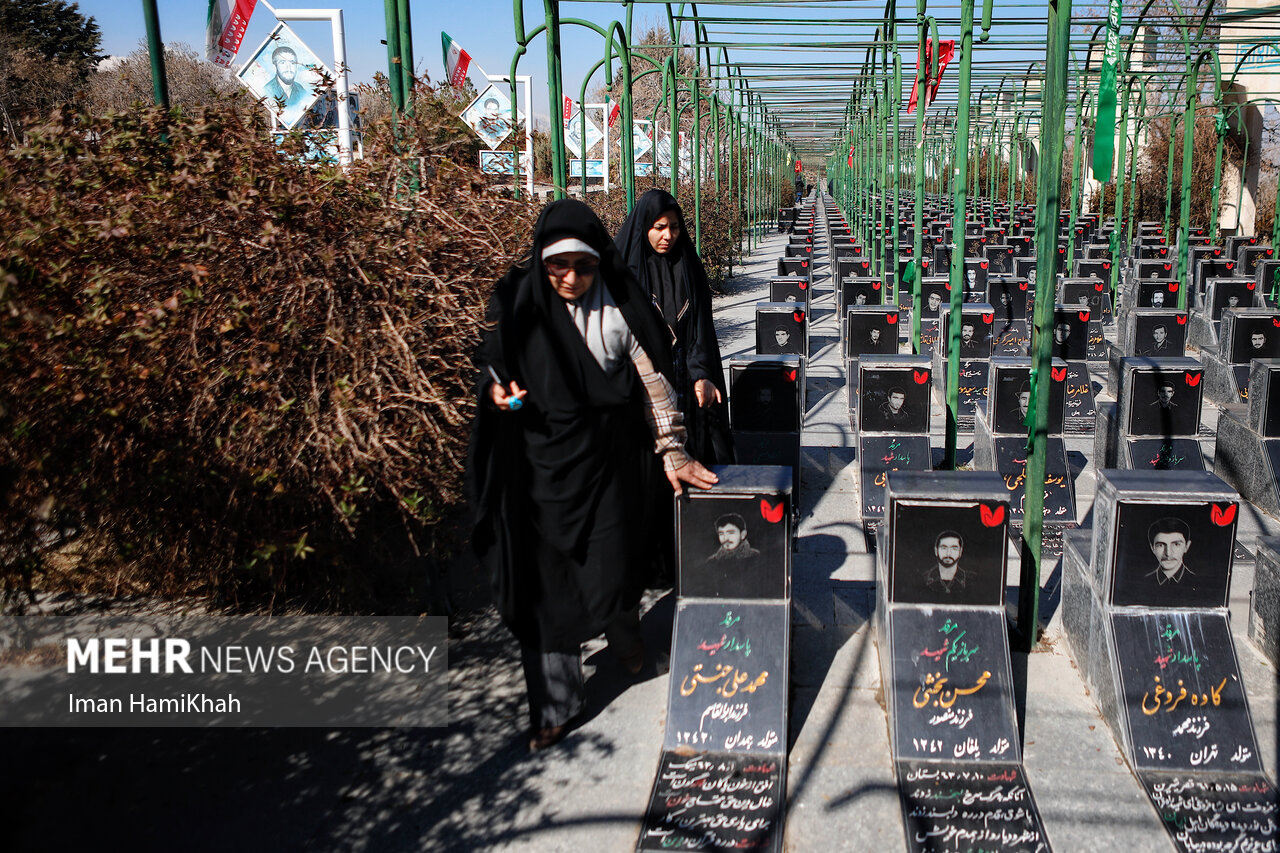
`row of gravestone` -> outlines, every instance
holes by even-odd
[[[877,636],[888,695],[892,740],[910,849],[931,849],[930,840],[947,835],[994,849],[1047,849],[1048,842],[1019,759],[1003,604],[1007,526],[1013,515],[1007,480],[990,474],[887,474],[887,523],[879,529]],[[683,498],[679,515],[681,582],[668,711],[668,736],[640,849],[712,849],[747,846],[779,849],[785,778],[785,696],[768,690],[761,674],[785,672],[786,653],[746,665],[752,651],[785,649],[788,621],[776,607],[789,596],[789,541],[786,474],[747,469],[746,477],[726,470],[717,491]],[[1240,734],[1239,717],[1225,714],[1234,765],[1229,772],[1206,776],[1200,765],[1226,748],[1216,742],[1191,756],[1193,772],[1166,762],[1157,774],[1138,774],[1183,850],[1207,843],[1227,844],[1223,831],[1246,844],[1274,842],[1274,788],[1247,761],[1257,742]],[[1134,569],[1140,518],[1115,531],[1106,517],[1094,529],[1126,545],[1129,563],[1107,576],[1117,607],[1210,608],[1214,615],[1179,609],[1175,614],[1203,644],[1182,657],[1212,649],[1216,665],[1225,657],[1216,613],[1224,602],[1231,548],[1223,565],[1221,537],[1203,536],[1215,572],[1177,589]],[[991,425],[1016,433],[1023,414],[1021,364],[994,358]],[[1151,538],[1157,520],[1147,525],[1146,551],[1162,563],[1194,534],[1169,521]],[[1209,520],[1226,527],[1236,512],[1217,484],[1196,483],[1210,498]],[[1134,619],[1090,636],[1104,638],[1114,649],[1136,648]],[[797,431],[801,424],[803,380],[783,371]],[[1140,766],[1114,712],[1107,716],[1135,769]],[[1104,707],[1137,709],[1114,689],[1109,696],[1095,690]],[[754,373],[768,374],[766,367],[737,375],[732,393],[744,394]],[[1145,754],[1161,756],[1158,726],[1142,744]],[[1216,709],[1224,703],[1222,686],[1199,694]],[[1227,807],[1261,817],[1254,821],[1219,818]],[[1175,738],[1201,729],[1199,719],[1172,727]],[[1139,668],[1142,659],[1117,650],[1114,659]],[[928,364],[903,364],[915,378]],[[740,395],[734,426],[748,409]],[[1160,622],[1160,614],[1142,613],[1146,625]],[[919,530],[936,528],[937,536],[919,537]],[[1195,576],[1183,565],[1179,583]]]
[[[717,467],[718,482],[708,490],[691,490],[676,502],[678,596],[673,631],[665,733],[662,752],[636,850],[782,850],[786,794],[787,710],[789,691],[791,555],[792,527],[798,498],[800,433],[803,423],[809,299],[808,286],[812,273],[815,199],[806,199],[779,212],[778,231],[792,234],[780,262],[804,272],[776,307],[757,317],[757,356],[729,360],[731,422],[739,465]]]

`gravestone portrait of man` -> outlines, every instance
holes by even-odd
[[[979,358],[986,355],[982,340],[976,336],[977,323],[971,319],[965,318],[961,323],[960,353],[962,357],[973,358]]]
[[[922,312],[924,316],[937,317],[942,303],[942,294],[935,290],[929,293],[924,311]]]
[[[1150,303],[1150,307],[1159,308],[1164,307],[1165,301],[1165,290],[1157,289],[1151,293]]]
[[[1192,574],[1185,561],[1185,557],[1191,546],[1190,527],[1179,518],[1167,517],[1158,520],[1151,525],[1148,532],[1148,542],[1158,565],[1148,574],[1158,585],[1182,583]]]
[[[1137,355],[1144,356],[1158,357],[1173,354],[1173,348],[1170,343],[1168,329],[1164,324],[1157,324],[1151,328],[1151,339],[1137,349]]]
[[[780,352],[787,352],[790,345],[791,333],[787,327],[783,326],[777,326],[774,331],[775,342]]]
[[[972,579],[974,573],[960,565],[964,549],[963,539],[959,533],[949,530],[944,530],[935,538],[934,547],[935,563],[925,572],[924,583],[931,591],[943,593],[963,592]]]
[[[742,516],[736,513],[729,513],[721,516],[714,523],[720,548],[707,558],[706,563],[722,561],[736,561],[745,560],[758,556],[760,552],[750,545],[745,521]]]
[[[879,407],[879,413],[886,424],[890,426],[900,426],[910,424],[911,414],[906,405],[906,395],[903,389],[895,386],[889,389],[887,400]]]
[[[1226,604],[1233,554],[1238,506],[1211,502],[1187,504],[1171,501],[1155,503],[1137,502],[1120,504],[1116,510],[1115,547],[1116,560],[1111,603],[1120,606],[1179,607],[1222,607]]]
[[[1189,385],[1184,374],[1143,370],[1133,373],[1127,394],[1132,394],[1132,406],[1130,410],[1128,432],[1132,436],[1162,436],[1191,435],[1198,429],[1200,399],[1198,386]]]

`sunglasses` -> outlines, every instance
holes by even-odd
[[[566,276],[571,269],[579,276],[594,275],[599,267],[598,261],[583,261],[573,264],[551,258],[544,261],[544,266],[550,274],[559,277]]]

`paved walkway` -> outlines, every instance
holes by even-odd
[[[454,619],[450,646],[450,727],[446,730],[0,730],[6,772],[0,776],[6,850],[128,849],[132,850],[569,851],[576,853],[633,850],[661,750],[673,599],[669,593],[649,598],[643,623],[652,658],[643,678],[632,682],[596,643],[588,651],[590,710],[586,722],[555,749],[530,757],[519,734],[526,714],[516,648],[489,609]],[[791,738],[786,841],[787,851],[902,850],[904,842],[873,636],[869,629],[874,568],[858,518],[856,449],[849,426],[825,239],[818,238],[811,357],[794,582]],[[1025,768],[1055,851],[1171,851],[1172,845],[1073,666],[1060,633],[1061,614],[1050,612],[1046,638],[1036,653],[1013,656],[1019,715],[1024,721]],[[763,299],[786,237],[768,234],[714,305],[724,358],[754,352],[754,303]],[[1253,560],[1237,562],[1231,596],[1233,628],[1267,772],[1276,778],[1276,674],[1244,636]],[[1087,519],[1093,497],[1092,438],[1068,438],[1081,517]],[[1265,519],[1243,512],[1240,539],[1250,549]],[[1056,566],[1049,565],[1042,581],[1051,590],[1057,583]]]

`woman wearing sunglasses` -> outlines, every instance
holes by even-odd
[[[469,470],[478,519],[472,545],[492,573],[498,611],[519,641],[531,715],[530,750],[544,749],[562,739],[584,707],[580,643],[603,632],[625,670],[638,675],[644,661],[637,607],[654,554],[655,526],[672,524],[646,497],[660,469],[676,492],[686,483],[706,489],[717,478],[684,452],[684,427],[670,383],[670,336],[648,298],[622,263],[600,220],[584,203],[566,199],[547,205],[536,224],[531,254],[498,282],[487,313],[487,329],[477,355],[480,406],[472,436]]]

